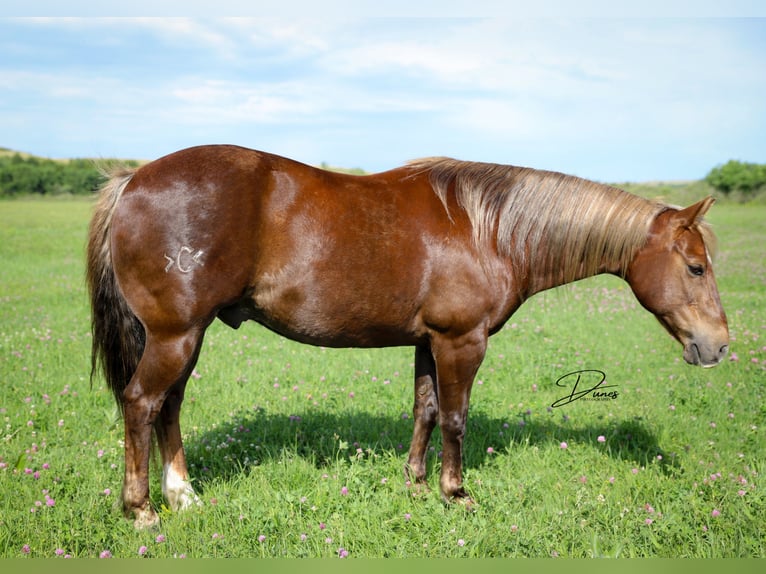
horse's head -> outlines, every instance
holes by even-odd
[[[660,213],[652,224],[646,244],[637,252],[627,270],[626,278],[640,303],[657,317],[660,322],[684,347],[683,357],[687,363],[709,367],[717,365],[727,353],[729,340],[727,320],[721,304],[712,266],[711,254],[705,244],[705,236],[713,237],[704,231],[700,220],[715,200],[709,197],[685,209],[679,210],[672,209]]]

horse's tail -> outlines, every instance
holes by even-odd
[[[91,381],[101,369],[121,411],[124,403],[123,393],[135,371],[145,346],[145,331],[135,314],[130,309],[117,283],[112,263],[110,236],[112,217],[118,201],[124,189],[134,175],[135,170],[122,170],[113,174],[103,187],[90,224],[87,251],[87,266],[86,277],[89,290],[92,316],[91,323],[92,336]]]

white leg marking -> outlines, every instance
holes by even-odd
[[[173,511],[179,511],[194,505],[201,505],[201,501],[195,493],[189,481],[184,479],[174,470],[170,464],[163,465],[163,473],[162,490]]]

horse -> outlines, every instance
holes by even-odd
[[[174,512],[201,503],[190,482],[178,421],[186,385],[198,358],[206,328],[217,318],[234,329],[250,319],[292,340],[325,347],[414,346],[414,428],[404,473],[412,485],[427,489],[425,455],[432,431],[438,423],[444,440],[439,490],[444,500],[474,503],[462,482],[462,453],[471,386],[485,355],[488,340],[528,298],[544,290],[604,272],[624,278],[639,301],[682,346],[687,363],[711,368],[728,353],[728,327],[711,264],[716,238],[703,218],[714,200],[710,196],[684,209],[645,199],[607,185],[551,171],[442,158],[419,159],[382,173],[359,176],[330,172],[272,154],[227,144],[183,149],[132,170],[115,171],[101,189],[89,228],[86,275],[92,312],[92,378],[102,371],[124,419],[124,479],[121,497],[124,515],[138,528],[152,527],[159,519],[149,500],[149,465],[153,434],[162,459],[162,493]]]

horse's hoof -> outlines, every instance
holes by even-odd
[[[460,488],[456,493],[450,496],[447,496],[442,493],[442,499],[447,504],[453,504],[461,506],[468,511],[473,512],[478,508],[478,504],[476,502],[464,489]]]
[[[133,514],[135,518],[133,523],[136,530],[145,530],[150,529],[158,525],[160,521],[159,517],[156,512],[147,505],[147,508],[141,508],[133,509]]]
[[[406,485],[412,497],[415,498],[421,497],[430,494],[431,490],[427,483],[424,481],[416,481],[414,482],[407,480]]]
[[[469,495],[464,497],[460,497],[453,500],[457,503],[457,504],[463,506],[466,511],[471,512],[476,512],[478,509],[478,503],[473,499]]]
[[[178,491],[171,493],[166,493],[166,498],[167,498],[171,508],[174,512],[183,511],[190,508],[203,506],[202,500],[199,498],[190,485],[187,485],[182,491]]]

